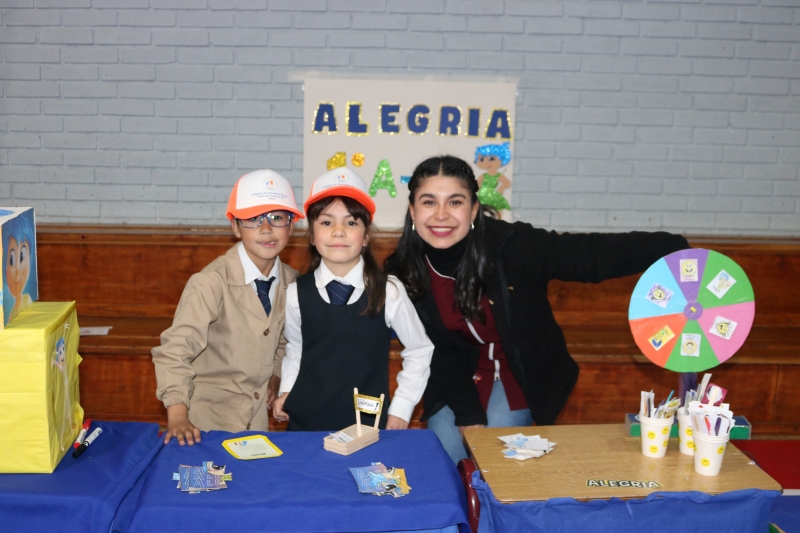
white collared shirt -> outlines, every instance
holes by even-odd
[[[247,254],[247,253],[241,240],[238,244],[238,254],[244,270],[244,281],[251,286],[256,294],[258,293],[255,280],[260,280],[267,281],[272,277],[276,278],[270,286],[269,294],[270,302],[274,301],[277,288],[280,282],[280,258],[276,257],[274,264],[268,275],[264,276]]]
[[[429,339],[403,284],[395,276],[389,276],[386,284],[385,318],[386,326],[393,329],[404,348],[400,355],[403,359],[402,369],[397,375],[398,386],[391,402],[388,413],[410,422],[414,408],[422,397],[430,372],[430,363],[434,347]],[[284,334],[287,340],[286,354],[283,360],[280,392],[290,392],[298,376],[302,354],[302,334],[300,309],[296,282],[288,285],[286,305],[286,318]],[[330,303],[326,288],[327,283],[334,280],[352,285],[354,290],[348,301],[348,305],[357,302],[364,290],[363,268],[365,263],[360,259],[358,264],[344,277],[335,276],[323,261],[314,273],[316,287],[325,302]]]

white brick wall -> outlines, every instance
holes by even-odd
[[[587,1],[409,0],[0,0],[0,205],[34,205],[39,222],[221,225],[229,188],[238,176],[254,168],[271,167],[287,175],[302,198],[302,92],[298,83],[288,81],[289,72],[316,69],[364,73],[504,75],[520,78],[515,145],[514,205],[516,218],[559,230],[665,229],[690,234],[800,236],[800,0]]]

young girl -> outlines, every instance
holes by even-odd
[[[296,206],[291,186],[285,178],[271,170],[258,170],[241,177],[231,192],[226,213],[233,232],[240,242],[189,279],[176,311],[172,326],[161,334],[161,346],[152,349],[157,381],[157,396],[167,408],[168,424],[164,439],[165,444],[174,436],[180,445],[200,442],[200,431],[221,430],[236,432],[247,430],[267,431],[269,427],[267,410],[277,393],[285,342],[282,336],[285,290],[298,273],[280,261],[278,255],[289,242],[294,218],[304,218]]]
[[[315,181],[305,207],[309,223],[309,250],[312,256],[310,271],[290,285],[287,292],[285,333],[288,343],[283,365],[280,394],[273,407],[274,417],[289,420],[288,430],[319,431],[341,430],[355,423],[353,388],[357,387],[361,394],[389,397],[389,345],[393,328],[405,348],[402,353],[403,369],[397,375],[398,386],[388,410],[383,410],[378,427],[389,429],[406,429],[414,408],[422,396],[430,371],[429,367],[433,347],[401,283],[381,271],[373,257],[368,232],[376,208],[363,180],[348,168],[338,168],[324,174]],[[368,416],[362,416],[362,423],[371,424]]]

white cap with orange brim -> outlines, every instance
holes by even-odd
[[[274,171],[266,169],[261,169],[246,174],[239,179],[231,192],[226,213],[227,219],[248,219],[268,212],[282,210],[292,213],[301,220],[305,216],[298,210],[291,185],[286,178]]]
[[[312,185],[310,194],[304,204],[304,210],[307,212],[310,205],[324,198],[335,196],[342,196],[352,198],[364,206],[370,212],[370,219],[374,218],[376,207],[368,192],[368,188],[364,180],[353,171],[346,167],[341,167],[329,171],[317,178]]]

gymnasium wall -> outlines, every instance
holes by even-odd
[[[289,80],[298,72],[323,71],[404,78],[426,76],[483,78],[512,77],[519,79],[515,126],[513,204],[515,218],[562,231],[653,229],[708,235],[800,236],[800,8],[795,0],[631,1],[259,0],[0,0],[0,205],[33,205],[40,223],[79,223],[216,226],[225,224],[224,208],[231,185],[245,171],[267,167],[284,173],[302,199],[303,83]]]

